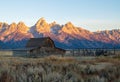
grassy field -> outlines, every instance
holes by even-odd
[[[13,57],[0,57],[0,82],[120,82],[120,57],[64,57],[48,56],[50,57],[38,58],[31,58]]]

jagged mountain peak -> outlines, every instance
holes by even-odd
[[[17,27],[17,24],[14,22],[10,24],[10,27]]]
[[[41,18],[37,21],[36,26],[40,26],[47,25],[48,24],[44,18],[43,17]]]
[[[28,27],[23,23],[25,22],[20,22],[17,24],[14,22],[10,24],[8,28],[7,28],[3,34],[6,35],[16,32],[25,33],[27,33],[29,29],[29,27]]]
[[[25,23],[22,21],[20,21],[20,23],[19,21],[17,25],[24,25],[25,27]]]
[[[0,22],[0,24],[3,24],[8,25],[8,23],[4,22]]]
[[[45,21],[45,19],[46,18],[42,17],[38,20],[38,22],[41,21]]]
[[[52,26],[51,27],[57,24],[56,21],[54,21],[48,25]]]
[[[51,22],[54,24],[56,24],[56,21]]]
[[[62,31],[69,34],[78,34],[79,33],[79,29],[76,27],[70,22],[69,22],[64,25],[63,26]]]
[[[71,23],[73,22],[67,22],[65,25],[65,27],[70,27],[68,28],[73,27],[75,26]]]
[[[13,32],[17,30],[17,25],[14,21],[13,24],[12,22],[6,30],[7,33],[9,33]]]
[[[0,22],[0,28],[3,28],[6,27],[4,28],[8,27],[8,24],[4,22]]]
[[[60,25],[55,22],[55,21],[49,24],[48,24],[44,18],[40,18],[35,25],[30,28],[23,23],[25,22],[19,22],[18,24],[14,23],[13,23],[9,25],[5,23],[0,22],[0,26],[2,29],[0,28],[0,40],[4,42],[8,42],[8,43],[12,42],[11,45],[15,47],[18,48],[20,47],[18,46],[14,46],[13,44],[20,41],[28,40],[29,38],[40,37],[50,37],[54,40],[58,47],[65,48],[99,48],[105,46],[109,48],[112,48],[113,43],[119,47],[120,47],[120,29],[110,30],[95,32],[90,32],[90,31],[83,28],[78,27],[74,26],[71,22],[68,22],[64,25]],[[26,45],[25,44],[23,41],[23,43],[19,45],[23,45],[22,44]],[[4,30],[3,28],[4,26]],[[16,44],[18,45],[18,43]],[[10,47],[11,49],[11,46]]]
[[[35,27],[35,30],[39,33],[51,32],[50,31],[50,26],[43,17],[41,18],[37,21],[37,22],[34,27]]]
[[[17,31],[23,33],[27,33],[29,31],[29,27],[24,24],[24,22],[20,21],[17,25]]]
[[[24,27],[28,28],[28,26],[26,26],[24,22],[20,21],[17,25],[17,28],[21,28]]]

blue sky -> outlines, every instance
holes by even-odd
[[[49,23],[53,21],[55,21],[60,24],[64,24],[69,21],[74,22],[72,23],[76,26],[82,27],[89,30],[93,31],[109,29],[120,29],[120,0],[0,0],[0,21],[3,22],[8,22],[9,24],[13,22],[17,22],[21,21],[25,22],[28,26],[31,26],[35,24],[39,18],[44,17]]]

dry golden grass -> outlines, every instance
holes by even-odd
[[[79,60],[79,58],[73,57],[66,57],[48,56],[50,57],[38,58],[31,58],[13,57],[0,57],[0,82],[120,82],[120,63],[119,58],[105,57],[98,57],[90,60],[84,59],[86,60]]]

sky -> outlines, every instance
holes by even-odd
[[[87,29],[91,31],[106,30],[116,29],[120,29],[120,0],[0,0],[0,21],[2,22],[6,22],[9,24],[13,22],[19,23],[17,22],[22,21],[28,26],[31,26],[35,24],[41,17],[44,17],[48,23],[55,21],[60,24],[64,24],[70,21],[76,26],[81,27]]]

